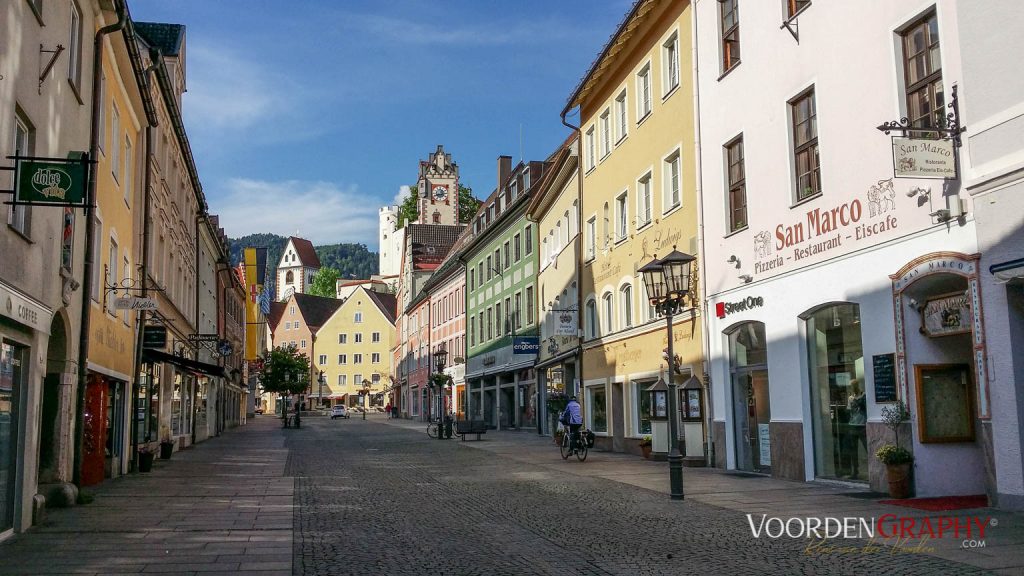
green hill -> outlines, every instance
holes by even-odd
[[[378,272],[378,254],[368,250],[365,244],[341,243],[314,247],[323,266],[336,268],[339,272],[339,278],[366,278]],[[246,235],[236,239],[229,238],[231,263],[236,264],[242,261],[244,247],[267,247],[267,283],[272,284],[276,274],[276,269],[287,241],[287,237],[266,233]]]

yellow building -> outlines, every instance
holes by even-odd
[[[665,374],[666,322],[648,305],[645,287],[638,269],[656,257],[664,257],[675,248],[696,256],[698,221],[692,52],[692,10],[689,2],[637,1],[569,100],[563,118],[574,108],[579,108],[581,147],[580,156],[582,245],[580,272],[583,348],[581,401],[587,426],[594,430],[603,449],[640,453],[639,441],[651,432],[647,388]],[[680,370],[674,379],[678,385],[703,372],[702,336],[697,293],[688,309],[674,318],[673,339]],[[703,425],[679,427],[688,431],[685,455],[694,460],[704,461]],[[684,412],[686,391],[679,389],[680,412]]]
[[[393,295],[373,292],[360,285],[315,333],[315,356],[312,361],[316,376],[323,375],[322,385],[314,378],[309,398],[315,405],[320,397],[324,405],[343,404],[350,407],[361,405],[359,393],[364,387],[363,380],[370,382],[367,406],[383,407],[387,401],[386,391],[390,386],[390,353],[395,326],[396,299]]]
[[[87,363],[86,412],[84,442],[95,444],[85,447],[82,465],[82,481],[88,485],[126,473],[131,459],[129,426],[136,353],[137,312],[129,308],[129,299],[139,296],[140,234],[142,223],[143,190],[142,179],[144,131],[153,114],[149,94],[139,89],[143,73],[134,42],[126,42],[123,34],[104,37],[102,67],[97,93],[98,127],[97,143],[95,228],[92,240],[93,260],[92,290],[90,295],[89,342]]]

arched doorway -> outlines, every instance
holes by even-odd
[[[729,344],[729,363],[732,389],[736,468],[742,470],[770,473],[772,464],[770,434],[771,409],[767,359],[767,347],[764,324],[760,322],[745,322],[734,326],[726,331]]]
[[[64,375],[68,369],[67,336],[66,322],[62,313],[57,313],[52,318],[47,351],[46,370],[43,387],[40,429],[38,472],[38,483],[42,485],[62,481],[60,469],[59,448],[61,424],[60,419]]]
[[[986,356],[978,275],[978,255],[941,252],[918,257],[892,276],[897,336],[897,373],[901,398],[908,404],[912,415],[912,446],[914,454],[914,481],[916,495],[923,497],[991,493],[993,473],[991,469],[992,448],[989,433],[990,408],[985,364]]]

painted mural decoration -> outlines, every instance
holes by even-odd
[[[868,191],[867,195],[869,206],[869,216],[874,217],[892,210],[896,210],[895,199],[895,193],[892,179],[881,180],[876,184],[871,186]]]

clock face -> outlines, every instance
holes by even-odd
[[[432,191],[434,199],[438,201],[442,201],[446,199],[448,190],[446,186],[439,185],[434,187]]]

